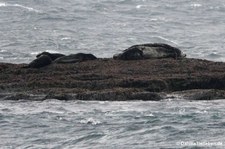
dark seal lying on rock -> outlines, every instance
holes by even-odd
[[[113,56],[114,59],[125,60],[136,60],[143,59],[160,58],[176,58],[174,59],[185,57],[185,55],[177,48],[171,46],[167,44],[159,43],[155,43],[151,44],[152,43],[148,44],[144,44],[136,45],[132,46],[127,49],[122,52],[124,53],[117,54]]]
[[[96,57],[92,54],[78,53],[77,54],[73,54],[66,56],[61,57],[55,60],[54,62],[57,63],[74,63],[84,61],[90,60],[94,60],[98,58]]]
[[[34,60],[26,66],[22,67],[25,68],[40,68],[48,65],[52,63],[52,59],[48,56],[46,55],[42,55],[40,56]]]
[[[40,54],[36,55],[36,59],[34,60],[26,66],[22,67],[25,68],[40,68],[48,65],[52,63],[52,61],[53,61],[58,58],[66,55],[58,53],[41,52],[43,53],[38,53]]]
[[[52,63],[52,62],[59,63],[74,63],[89,60],[93,60],[97,59],[94,55],[90,54],[81,53],[73,54],[66,56],[62,54],[58,53],[56,53],[42,52],[36,56],[37,58],[31,62],[31,63],[26,66],[22,67],[25,68],[40,68],[48,65]]]
[[[45,55],[49,56],[52,60],[53,61],[58,58],[66,55],[58,53],[56,53],[43,52],[41,52],[43,53],[40,53],[36,56],[37,58],[43,55]]]

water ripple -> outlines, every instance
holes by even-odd
[[[224,115],[223,100],[219,101],[203,102],[192,102],[176,100],[172,101],[154,102],[105,102],[95,101],[91,102],[71,101],[45,100],[47,101],[36,101],[32,102],[24,101],[0,101],[0,136],[3,140],[0,144],[2,146],[7,146],[7,142],[14,141],[13,147],[20,146],[22,147],[32,145],[35,147],[45,147],[50,143],[52,147],[61,147],[61,143],[66,148],[74,147],[87,148],[91,143],[93,148],[109,146],[130,147],[148,147],[152,144],[163,147],[176,145],[177,140],[186,141],[204,140],[209,141],[217,135],[217,141],[224,141],[222,133],[224,124],[221,120]],[[208,130],[211,132],[204,138]],[[124,146],[119,145],[124,144]]]

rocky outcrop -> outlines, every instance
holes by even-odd
[[[181,96],[185,99],[196,100],[224,99],[225,79],[225,63],[219,62],[214,62],[205,60],[184,58],[180,59],[169,58],[159,59],[131,60],[127,61],[121,60],[110,59],[97,59],[90,61],[84,61],[75,63],[63,64],[53,63],[50,65],[37,69],[30,68],[26,69],[20,68],[26,65],[22,64],[10,64],[0,63],[0,93],[1,99],[11,99],[16,100],[20,99],[41,100],[53,98],[64,100],[148,100],[160,100],[168,98],[167,94],[173,94]]]

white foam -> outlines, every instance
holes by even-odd
[[[36,55],[42,52],[37,51],[39,52],[36,51],[34,52],[29,53],[32,55]]]
[[[10,4],[4,3],[0,3],[0,7],[17,7],[25,9],[29,11],[40,13],[41,11],[38,10],[31,7],[24,6],[19,4]]]
[[[68,37],[64,37],[60,39],[63,41],[64,40],[70,40],[72,38]]]
[[[53,53],[58,53],[58,51],[54,50],[45,50],[46,52]],[[43,52],[43,51],[42,50],[42,52]],[[40,51],[40,53],[41,53],[41,52]]]
[[[146,6],[147,5],[138,5],[137,4],[136,9],[139,9]]]
[[[40,12],[40,11],[35,9],[31,7],[27,7],[22,5],[17,4],[14,4],[10,6],[20,7],[28,10],[29,11]]]
[[[32,55],[36,55],[41,53],[45,51],[45,52],[54,53],[58,53],[58,51],[54,50],[44,50],[42,51],[37,51],[29,53]]]
[[[144,6],[142,5],[137,5],[136,8],[139,9]]]
[[[158,21],[160,19],[156,18],[153,18],[149,20],[153,21]]]
[[[193,7],[201,7],[203,5],[198,3],[194,3],[190,5]]]
[[[91,117],[92,118],[90,118],[83,120],[80,121],[81,124],[88,124],[97,125],[101,123],[100,121],[96,120]]]
[[[5,7],[6,5],[6,3],[0,3],[0,7]]]
[[[0,50],[0,52],[8,52],[5,50]]]

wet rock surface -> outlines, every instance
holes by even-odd
[[[167,98],[167,94],[174,93],[181,96],[185,99],[196,100],[202,100],[223,99],[225,96],[224,92],[225,86],[225,63],[219,62],[214,62],[205,60],[184,58],[176,60],[172,58],[158,59],[132,60],[127,61],[121,60],[115,60],[111,59],[99,59],[68,64],[63,64],[53,63],[47,66],[38,69],[32,68],[23,69],[22,67],[26,64],[12,64],[0,63],[0,96],[4,99],[16,100],[20,99],[41,100],[55,98],[53,99],[68,100],[135,100],[159,100]]]

